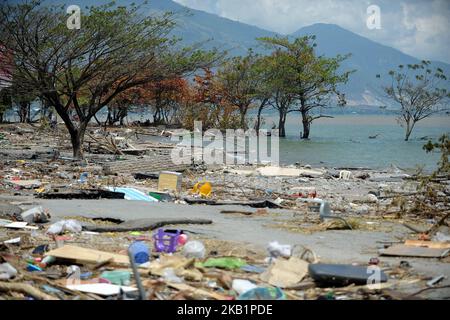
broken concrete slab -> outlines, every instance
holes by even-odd
[[[443,258],[449,254],[450,249],[446,248],[433,248],[412,246],[400,244],[398,244],[390,247],[381,251],[381,256],[397,256],[412,257],[435,258]]]
[[[219,201],[197,198],[193,198],[187,197],[183,199],[187,203],[192,205],[197,204],[203,204],[215,206],[228,205],[232,205],[249,206],[255,208],[282,208],[281,206],[270,200],[250,201]]]
[[[89,190],[88,189],[84,190],[64,190],[66,189],[61,190],[57,189],[59,190],[54,190],[37,195],[38,198],[47,199],[84,199],[88,200],[95,199],[124,199],[125,194],[121,192],[116,192],[105,190],[97,190],[93,189]]]
[[[148,219],[140,219],[127,221],[113,226],[107,226],[85,225],[84,228],[85,230],[99,232],[115,232],[138,231],[144,231],[153,230],[167,225],[190,224],[211,224],[214,222],[212,220],[204,219],[175,219],[177,218],[167,219],[150,218]]]

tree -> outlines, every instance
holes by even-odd
[[[240,127],[240,122],[239,109],[225,98],[223,93],[224,91],[222,85],[215,74],[209,68],[205,68],[202,74],[195,75],[193,86],[186,92],[183,104],[182,117],[182,125],[190,130],[194,129],[194,121],[201,121],[203,130],[214,128],[221,129],[236,129]]]
[[[0,123],[2,123],[4,119],[4,115],[7,110],[11,108],[12,104],[10,88],[0,88]]]
[[[277,110],[279,115],[278,128],[280,138],[286,136],[285,124],[288,114],[295,111],[294,107],[295,99],[295,95],[292,91],[292,89],[288,71],[288,65],[285,61],[286,55],[281,50],[277,49],[271,55],[262,58],[259,64],[261,74],[264,74],[264,85],[260,87],[259,95],[260,103],[258,114],[259,114],[258,119],[260,120],[260,114],[263,108],[268,105]],[[257,125],[259,128],[260,121]]]
[[[0,123],[2,123],[5,112],[12,107],[11,91],[9,87],[11,86],[12,72],[13,71],[12,66],[13,65],[12,61],[12,54],[10,50],[6,50],[8,49],[0,43]]]
[[[262,84],[262,80],[259,74],[259,70],[257,66],[259,59],[259,55],[255,54],[250,49],[248,53],[245,57],[235,57],[225,62],[218,72],[218,80],[221,84],[223,91],[223,95],[229,104],[236,106],[238,108],[240,115],[240,127],[245,130],[247,129],[246,116],[249,109],[259,98],[258,94],[259,88]]]
[[[177,111],[179,104],[184,97],[185,90],[188,85],[187,80],[178,77],[171,79],[166,79],[162,81],[150,83],[144,86],[144,89],[146,94],[142,96],[140,104],[146,104],[151,106],[154,112],[153,115],[153,122],[156,124],[169,124]]]
[[[82,147],[86,128],[93,117],[103,108],[113,101],[118,94],[141,84],[189,74],[198,68],[211,65],[219,57],[215,51],[209,52],[200,51],[197,45],[191,48],[177,49],[176,45],[177,41],[168,37],[174,26],[172,14],[142,16],[138,14],[139,7],[134,5],[130,7],[117,7],[112,3],[96,7],[93,6],[82,12],[82,27],[78,30],[69,30],[66,25],[67,16],[63,7],[49,6],[41,6],[37,1],[25,4],[11,5],[7,3],[0,8],[0,43],[7,43],[9,49],[14,52],[14,67],[20,69],[23,78],[19,79],[22,83],[38,90],[40,96],[53,106],[64,122],[70,134],[74,158],[83,158]],[[77,117],[69,117],[73,109]],[[84,104],[80,100],[80,95],[86,98]]]
[[[322,56],[318,56],[315,52],[315,36],[304,36],[291,41],[287,38],[260,38],[265,44],[277,50],[277,57],[284,73],[280,75],[284,78],[286,91],[293,95],[293,101],[298,107],[295,111],[299,111],[302,116],[303,133],[301,138],[308,139],[310,135],[310,131],[311,123],[315,120],[324,117],[329,117],[321,113],[322,109],[334,104],[342,106],[346,104],[345,99],[345,95],[338,90],[338,86],[347,82],[350,74],[354,71],[349,71],[339,72],[340,64],[350,56],[348,55],[343,56],[339,55],[333,58],[329,58]],[[319,109],[319,114],[314,114],[315,109]]]
[[[408,141],[416,123],[430,116],[444,111],[449,109],[449,103],[450,94],[447,90],[448,86],[448,80],[442,69],[438,68],[432,69],[430,61],[423,61],[419,64],[408,64],[406,68],[402,65],[398,66],[397,70],[392,70],[388,73],[390,81],[389,85],[382,86],[385,97],[399,106],[398,117],[397,119],[401,126],[405,128],[405,141]],[[378,74],[376,78],[382,78]]]

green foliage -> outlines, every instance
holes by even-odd
[[[432,70],[430,61],[423,61],[419,64],[408,64],[406,68],[402,65],[398,66],[397,70],[390,70],[388,74],[391,80],[389,85],[382,87],[386,98],[399,106],[398,117],[398,122],[406,128],[405,140],[408,140],[413,129],[416,123],[430,116],[444,111],[449,109],[449,102],[450,94],[446,88],[449,86],[448,79],[441,68],[436,68]],[[378,74],[376,78],[381,78]]]
[[[332,58],[317,55],[315,51],[315,36],[305,36],[290,41],[288,37],[262,38],[258,39],[268,47],[273,49],[272,55],[264,59],[264,65],[269,75],[268,80],[271,90],[276,97],[275,105],[281,113],[280,118],[285,118],[285,113],[298,111],[302,113],[305,132],[304,137],[308,138],[310,122],[322,116],[311,116],[312,110],[326,108],[333,104],[333,97],[337,98],[337,104],[342,106],[346,105],[345,96],[338,89],[339,85],[346,83],[352,71],[338,72],[342,62],[351,55],[338,55]]]
[[[438,169],[434,172],[434,176],[441,174],[446,174],[446,175],[450,174],[450,164],[449,160],[450,152],[450,140],[448,135],[444,134],[439,138],[438,142],[434,143],[431,141],[427,141],[429,142],[422,147],[428,153],[437,150],[441,155],[440,159],[438,163]]]

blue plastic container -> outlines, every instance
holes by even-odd
[[[149,254],[150,256],[149,247],[144,242],[140,241],[136,241],[130,245],[130,249],[133,255],[134,259],[137,264],[141,264],[149,261]]]

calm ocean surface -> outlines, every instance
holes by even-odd
[[[331,119],[326,118],[317,120],[312,124],[310,141],[301,141],[299,137],[301,129],[300,124],[300,117],[292,116],[287,120],[287,138],[280,140],[280,163],[291,164],[297,162],[304,164],[330,166],[366,167],[379,169],[388,167],[392,164],[400,168],[412,169],[423,164],[427,170],[435,167],[440,155],[439,153],[427,154],[421,147],[428,141],[420,139],[425,136],[435,141],[444,133],[450,134],[450,116],[427,118],[417,124],[408,142],[404,142],[404,130],[396,121],[394,116],[382,115],[338,115]],[[271,124],[274,118],[267,118],[266,123]],[[375,139],[368,139],[376,134],[380,135]]]

